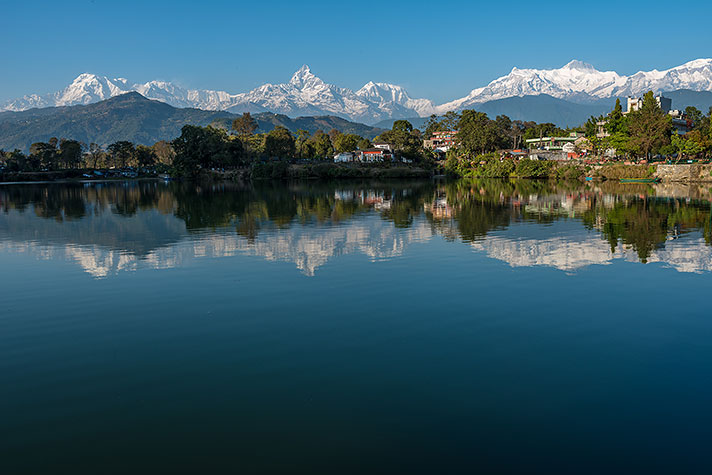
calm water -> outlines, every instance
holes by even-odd
[[[711,214],[708,188],[559,184],[532,182],[475,181],[450,183],[423,182],[190,186],[179,184],[138,183],[0,186],[0,473],[330,473],[712,473],[712,318],[709,305],[712,282]]]

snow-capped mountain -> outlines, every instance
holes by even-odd
[[[373,122],[385,119],[432,113],[433,103],[425,99],[412,99],[402,87],[384,83],[369,82],[357,92],[326,83],[312,73],[309,67],[305,65],[294,73],[289,82],[282,84],[265,84],[247,93],[233,94],[223,91],[186,89],[169,82],[161,81],[151,81],[144,84],[131,84],[124,78],[113,79],[86,73],[79,76],[68,86],[61,91],[43,96],[30,95],[10,101],[2,106],[0,110],[17,111],[35,108],[89,104],[132,91],[138,92],[148,98],[165,102],[176,107],[192,107],[207,110],[223,110],[236,113],[245,112],[275,112],[291,116],[318,115],[335,115],[358,121]]]
[[[624,76],[612,71],[598,71],[592,65],[576,60],[570,62],[561,68],[548,70],[514,68],[510,73],[491,82],[486,86],[472,90],[467,96],[435,107],[438,113],[461,109],[494,100],[512,97],[545,94],[561,99],[584,103],[606,98],[641,95],[650,90],[660,92],[687,89],[698,91],[712,91],[712,59],[699,59],[665,71],[639,72],[631,76]]]
[[[162,101],[177,107],[191,107],[208,110],[225,110],[231,112],[272,112],[285,114],[292,117],[302,115],[334,115],[361,122],[374,123],[381,120],[416,116],[425,117],[431,114],[463,109],[499,99],[546,94],[556,98],[579,103],[588,103],[607,98],[640,95],[650,90],[660,92],[687,89],[695,91],[712,91],[712,59],[698,59],[664,71],[639,72],[630,76],[621,75],[613,71],[598,71],[592,65],[579,61],[572,61],[561,68],[548,70],[515,68],[507,75],[494,80],[487,85],[473,90],[465,97],[439,105],[427,99],[412,99],[403,87],[386,83],[369,82],[357,91],[328,84],[313,74],[308,66],[301,67],[286,84],[265,84],[248,92],[236,94],[223,91],[187,89],[166,81],[152,81],[142,84],[131,84],[125,79],[82,74],[62,91],[42,96],[30,95],[10,101],[0,106],[0,110],[19,111],[34,108],[94,103],[127,92],[136,91],[148,98]]]
[[[613,88],[608,92],[609,96],[617,96],[638,95],[649,90],[658,91],[668,91],[686,89],[697,91],[712,91],[712,59],[698,59],[670,69],[662,71],[655,70],[648,72],[639,72],[627,78],[621,86]]]

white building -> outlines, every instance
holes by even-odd
[[[338,154],[334,155],[334,162],[338,163],[349,162],[353,162],[355,158],[355,154],[352,152],[343,152]]]
[[[672,100],[669,98],[665,98],[661,93],[654,97],[658,105],[663,111],[667,113],[671,111],[672,105]],[[643,102],[643,97],[628,97],[627,102],[627,109],[626,113],[639,110],[642,106]]]

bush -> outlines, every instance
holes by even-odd
[[[602,167],[595,172],[596,177],[614,180],[624,178],[651,178],[654,174],[656,170],[656,166],[634,165],[613,164]]]
[[[289,167],[289,163],[285,161],[274,161],[270,162],[257,162],[253,163],[250,172],[251,179],[283,179],[287,178],[287,174]]]
[[[587,170],[579,165],[575,164],[563,164],[565,165],[560,165],[554,168],[553,173],[553,178],[560,180],[579,180],[585,176],[591,168],[589,166]]]
[[[514,172],[515,175],[520,178],[546,178],[552,175],[552,172],[555,166],[555,162],[524,159],[517,162]]]

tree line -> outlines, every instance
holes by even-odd
[[[9,171],[47,171],[88,168],[147,168],[165,166],[182,175],[195,175],[202,169],[218,168],[223,169],[248,166],[257,161],[331,160],[335,154],[370,148],[374,145],[369,139],[333,129],[329,132],[298,130],[295,134],[280,125],[267,133],[255,133],[259,126],[250,113],[245,113],[233,121],[230,128],[210,125],[206,127],[187,125],[182,128],[180,136],[170,142],[161,140],[152,146],[136,145],[127,141],[118,141],[103,148],[95,143],[85,144],[76,140],[52,138],[48,141],[31,144],[28,155],[19,150],[9,152],[0,150],[0,166]],[[624,115],[619,99],[611,113],[604,117],[592,117],[581,127],[561,129],[552,123],[514,120],[503,114],[491,120],[485,113],[472,110],[449,112],[442,117],[430,116],[422,133],[406,120],[396,120],[391,128],[373,140],[390,144],[397,155],[413,163],[422,163],[438,157],[424,146],[423,141],[438,131],[457,131],[456,145],[448,151],[448,160],[471,161],[499,150],[524,148],[526,140],[548,136],[567,136],[572,132],[585,133],[588,140],[586,146],[594,155],[613,148],[619,155],[637,157],[654,154],[686,156],[709,155],[712,151],[712,131],[709,114],[705,115],[694,107],[688,107],[685,112],[694,129],[683,136],[675,135],[671,117],[660,109],[652,92],[647,92],[639,110]],[[605,124],[606,137],[600,137],[599,126]]]
[[[685,119],[691,127],[690,131],[683,135],[679,135],[673,126],[672,117],[660,108],[652,91],[644,95],[640,109],[624,114],[620,100],[618,98],[614,108],[607,116],[591,117],[583,127],[592,151],[596,154],[609,150],[615,150],[617,156],[635,158],[648,158],[655,155],[668,156],[677,155],[678,160],[685,157],[709,156],[712,152],[712,128],[710,120],[712,113],[712,106],[706,115],[694,106],[687,107],[684,112]],[[599,133],[603,127],[604,134]]]
[[[160,141],[152,146],[136,145],[128,141],[119,141],[108,145],[105,149],[95,143],[86,144],[75,140],[52,137],[46,142],[36,142],[31,145],[28,155],[19,150],[8,152],[0,150],[0,164],[9,172],[29,172],[83,169],[118,168],[132,167],[137,169],[153,167],[160,165],[171,166],[175,155],[172,145],[165,141]]]

